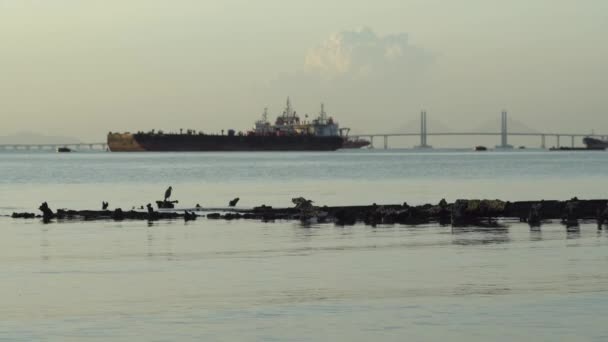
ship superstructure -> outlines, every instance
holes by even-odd
[[[306,120],[309,115],[305,115],[305,120],[301,120],[297,113],[294,109],[289,98],[287,98],[286,105],[281,115],[276,118],[273,126],[268,120],[268,111],[266,107],[261,120],[256,121],[254,131],[250,132],[255,135],[266,135],[270,134],[287,135],[299,135],[304,134],[318,136],[339,136],[340,132],[339,125],[332,117],[328,117],[323,104],[321,104],[321,109],[318,117],[310,121]]]

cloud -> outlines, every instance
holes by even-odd
[[[295,71],[282,73],[257,95],[269,105],[271,112],[278,112],[279,108],[275,108],[278,99],[290,95],[298,110],[312,114],[316,112],[320,102],[326,102],[326,108],[345,125],[361,131],[386,129],[387,122],[399,125],[408,120],[403,113],[418,113],[424,104],[423,95],[428,87],[428,75],[434,63],[434,55],[425,49],[411,44],[407,33],[379,35],[369,28],[363,28],[358,30],[338,32],[330,35],[316,46],[309,49],[303,59],[304,63]]]
[[[394,76],[415,75],[427,68],[433,61],[432,55],[425,50],[410,44],[408,34],[402,33],[379,36],[371,29],[366,27],[353,31],[345,31],[332,34],[324,41],[315,48],[310,49],[305,59],[305,66],[307,71],[328,78],[346,77],[354,79]]]

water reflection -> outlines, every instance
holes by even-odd
[[[316,222],[306,221],[300,221],[296,223],[295,222],[294,226],[302,228],[320,228],[321,226],[321,224]]]
[[[336,231],[338,231],[340,236],[346,237],[355,235],[354,234],[354,230],[349,226],[340,226],[336,225],[335,227]]]
[[[43,227],[39,230],[41,231],[40,237],[41,235],[40,246],[40,256],[41,260],[45,261],[49,261],[50,259],[50,255],[49,251],[50,247],[50,242],[48,238],[48,230],[47,226],[41,226]]]
[[[530,241],[541,241],[542,239],[542,230],[539,228],[541,227],[530,228]]]
[[[154,253],[153,251],[154,237],[151,230],[147,230],[147,240],[146,238],[147,244],[147,257],[149,258],[153,257]]]
[[[501,284],[485,284],[467,283],[456,287],[452,293],[457,296],[482,295],[489,296],[502,295],[506,295],[512,293],[512,289]]]
[[[319,224],[314,224],[297,222],[292,224],[292,230],[295,234],[296,240],[306,241],[310,241],[312,237],[319,235],[319,230],[322,226]]]
[[[509,231],[506,226],[500,226],[498,227],[453,227],[451,231],[453,236],[452,244],[465,246],[470,245],[500,244],[510,242]]]
[[[576,226],[572,227],[567,227],[566,230],[567,233],[566,238],[569,239],[578,239],[581,237],[581,233],[580,226]]]
[[[175,255],[173,249],[174,238],[171,232],[167,231],[165,231],[164,248],[164,256],[165,254],[167,260],[175,260]]]
[[[151,259],[156,258],[162,257],[168,260],[176,260],[173,246],[174,238],[169,232],[165,231],[164,239],[161,239],[156,235],[162,232],[155,230],[147,230],[146,241],[147,250],[146,253],[146,257]]]

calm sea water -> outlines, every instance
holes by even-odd
[[[290,222],[267,223],[246,221],[144,222],[98,222],[50,224],[0,217],[0,340],[13,341],[49,340],[66,341],[98,340],[143,341],[257,340],[262,341],[356,341],[451,340],[455,341],[570,340],[605,341],[608,337],[604,314],[608,304],[608,234],[589,224],[569,233],[559,224],[549,224],[534,232],[525,225],[513,224],[501,229],[456,229],[434,226],[337,227],[330,225],[306,227]],[[292,197],[305,196],[320,204],[422,203],[461,198],[541,199],[608,198],[608,153],[522,151],[478,153],[471,152],[355,151],[328,153],[224,153],[144,154],[0,152],[0,216],[16,211],[34,211],[44,199],[53,208],[97,209],[103,200],[126,210],[162,198],[165,188],[172,184],[174,197],[184,209],[195,206],[222,207],[233,197],[241,197],[240,207],[260,205],[288,206]]]

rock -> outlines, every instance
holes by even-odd
[[[351,211],[345,208],[338,210],[334,215],[336,224],[341,226],[352,225],[356,224],[357,218],[356,211]]]
[[[540,227],[542,219],[542,201],[540,202],[532,205],[528,216],[527,221],[530,227]]]
[[[49,207],[47,203],[48,202],[43,202],[39,208],[39,210],[41,210],[43,214],[43,221],[46,223],[50,222],[51,219],[55,217],[54,213],[53,212]]]
[[[31,219],[36,217],[37,216],[33,213],[17,213],[13,212],[11,216],[12,218],[16,218]]]
[[[197,216],[194,212],[189,213],[188,211],[184,211],[184,219],[186,222],[196,220]]]
[[[602,230],[604,223],[608,222],[608,202],[607,204],[603,211],[602,212],[599,208],[597,211],[598,212],[597,219],[598,229]]]
[[[568,201],[565,205],[565,215],[562,220],[563,224],[564,222],[567,227],[576,227],[579,225],[578,221],[579,217],[578,213],[579,209],[579,202],[577,196]]]
[[[469,219],[467,216],[466,210],[468,206],[468,201],[459,199],[452,205],[451,216],[451,222],[452,226],[458,226],[465,225]]]
[[[116,208],[112,214],[112,219],[119,221],[124,220],[124,213],[121,208]]]

